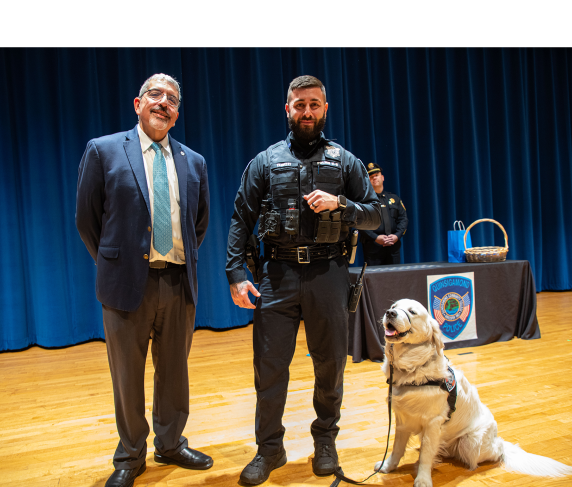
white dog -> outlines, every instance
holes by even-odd
[[[531,454],[497,436],[497,424],[490,410],[481,402],[476,388],[470,384],[461,371],[449,368],[450,364],[443,353],[444,346],[440,329],[436,320],[432,319],[425,308],[417,301],[403,299],[396,302],[384,315],[383,324],[385,328],[386,357],[381,370],[390,378],[390,364],[393,368],[392,406],[396,419],[396,433],[392,452],[381,470],[384,474],[393,471],[399,464],[411,435],[418,435],[421,441],[418,472],[413,487],[432,487],[431,470],[436,457],[454,457],[465,463],[472,471],[483,461],[502,461],[504,467],[510,471],[541,476],[563,476],[572,474],[572,468],[549,458]],[[449,402],[449,389],[453,390],[452,402],[454,411]],[[379,468],[381,462],[376,462],[375,469]],[[456,402],[453,396],[456,389]]]

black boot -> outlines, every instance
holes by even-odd
[[[312,466],[314,474],[319,475],[329,475],[333,474],[335,469],[338,465],[338,455],[336,449],[335,444],[328,444],[318,443],[314,442],[315,450],[314,458],[312,460]]]
[[[285,450],[281,450],[280,452],[274,455],[265,455],[257,454],[254,458],[243,470],[240,476],[240,481],[247,484],[254,485],[260,484],[267,480],[272,470],[276,469],[286,464],[287,460]]]

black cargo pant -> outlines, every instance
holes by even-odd
[[[313,403],[318,418],[311,424],[311,434],[317,443],[333,444],[339,430],[338,424],[343,393],[343,375],[348,352],[348,313],[347,306],[350,287],[347,259],[341,256],[330,260],[319,260],[306,264],[283,261],[266,260],[263,264],[259,290],[261,297],[257,299],[254,315],[253,338],[255,381],[257,400],[255,427],[258,452],[264,455],[273,455],[282,449],[285,430],[282,421],[285,406],[289,376],[289,368],[295,349],[297,334],[302,314],[304,319],[307,342],[314,366],[315,381]]]

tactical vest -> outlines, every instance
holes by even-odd
[[[297,159],[291,152],[285,140],[267,148],[266,154],[265,177],[268,184],[266,198],[269,202],[269,208],[280,214],[280,231],[279,236],[267,236],[263,237],[263,242],[289,247],[315,244],[317,222],[320,218],[302,197],[317,189],[336,196],[344,194],[343,159],[345,150],[341,147],[330,142],[321,145],[312,156],[307,159]],[[293,200],[299,212],[299,224],[297,236],[289,234],[285,231],[288,209],[292,207]],[[350,228],[342,222],[340,235],[338,241],[345,241]]]

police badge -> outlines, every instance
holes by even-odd
[[[328,157],[335,158],[339,158],[340,156],[340,149],[332,146],[326,146],[325,155]]]
[[[452,275],[441,278],[429,284],[430,299],[431,305],[430,310],[432,315],[438,322],[443,335],[451,340],[455,340],[465,329],[471,317],[473,309],[473,282],[470,278],[457,275]],[[470,333],[470,337],[463,337],[463,339],[472,338],[476,338],[476,325],[474,333]]]

